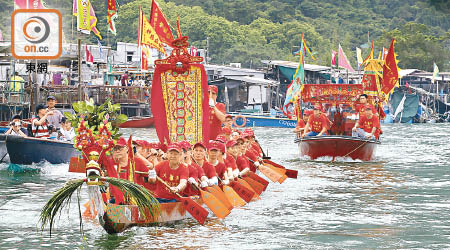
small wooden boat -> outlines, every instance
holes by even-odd
[[[18,164],[28,164],[37,163],[43,161],[47,161],[52,164],[66,163],[70,162],[70,158],[76,156],[76,151],[71,142],[28,137],[24,137],[12,135],[6,135],[5,141],[7,150],[11,163]]]
[[[369,140],[348,136],[336,136],[320,136],[305,137],[301,139],[297,139],[295,142],[299,144],[299,151],[302,156],[309,156],[312,160],[322,157],[332,157],[334,162],[336,157],[349,157],[354,160],[368,161],[373,160],[376,149],[380,142],[376,140]]]
[[[135,205],[118,205],[109,203],[105,206],[105,210],[103,216],[99,216],[100,225],[104,228],[107,233],[113,234],[122,232],[128,228],[135,226],[145,226],[169,224],[181,221],[188,218],[192,218],[192,216],[186,211],[182,202],[172,202],[168,203],[162,203],[159,205],[160,209],[160,214],[156,219],[151,216],[145,217],[141,215],[137,206]],[[196,198],[190,197],[200,204],[203,204],[200,198]]]
[[[120,125],[120,128],[147,128],[152,127],[154,123],[154,119],[153,116],[151,117],[132,117],[128,119],[129,120],[125,122]]]

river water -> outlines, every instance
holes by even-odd
[[[260,200],[236,209],[223,221],[213,218],[209,219],[204,227],[192,220],[166,227],[134,228],[117,235],[108,235],[96,222],[84,221],[84,238],[79,233],[78,207],[75,197],[69,210],[64,210],[51,237],[48,230],[41,232],[37,223],[40,210],[54,191],[61,187],[67,179],[83,177],[79,174],[67,173],[68,165],[38,164],[27,168],[5,164],[0,164],[0,249],[34,249],[49,248],[72,249],[76,248],[95,249],[132,248],[189,249],[367,249],[385,248],[392,249],[412,248],[433,249],[450,248],[450,145],[450,124],[421,124],[415,125],[383,125],[384,134],[374,162],[367,163],[343,161],[339,162],[311,161],[299,157],[291,129],[258,128],[254,131],[261,143],[273,160],[293,169],[299,170],[299,179],[287,179],[283,184],[270,184],[267,191],[263,193]],[[155,131],[151,129],[133,130],[134,136],[155,141]],[[88,194],[84,188],[81,195],[84,203]]]

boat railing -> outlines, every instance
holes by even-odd
[[[25,81],[3,80],[1,82],[0,80],[1,102],[2,104],[15,105],[22,105],[28,103],[29,103],[29,95],[27,95],[24,88],[25,88]]]
[[[94,85],[88,85],[86,86],[82,86],[80,90],[77,86],[46,86],[41,88],[41,90],[46,93],[41,95],[41,102],[45,102],[48,95],[53,95],[61,105],[69,104],[68,105],[79,100],[79,90],[81,93],[81,98],[84,99],[92,98],[96,103],[104,103],[107,99],[111,99],[113,103],[128,104],[147,104],[150,97],[150,87],[132,86],[120,86],[100,85],[102,86]]]

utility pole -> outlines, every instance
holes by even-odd
[[[78,101],[81,101],[82,97],[81,92],[81,86],[82,82],[81,71],[81,40],[79,37],[77,42],[78,42],[77,46],[78,52]]]

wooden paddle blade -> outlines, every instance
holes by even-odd
[[[217,198],[231,211],[233,208],[233,206],[229,201],[221,189],[217,186],[218,189],[217,189],[213,187],[206,187],[205,189],[212,194]]]
[[[234,190],[245,202],[249,203],[252,199],[255,194],[255,192],[247,188],[238,182],[234,181],[232,182],[230,182],[229,186],[231,186]]]
[[[227,198],[231,203],[235,207],[244,206],[246,203],[234,190],[233,188],[227,185],[223,185],[223,190]]]
[[[199,224],[203,225],[209,213],[207,210],[190,198],[188,197],[180,197],[179,199],[182,203],[186,211],[190,213],[193,217],[195,219],[199,222]]]
[[[256,193],[256,192],[245,180],[238,178],[237,181],[238,182],[242,185],[247,188],[253,192],[254,192],[254,194],[252,198],[253,199],[260,199],[259,194]]]
[[[86,169],[85,168],[86,164],[84,159],[76,157],[71,157],[70,160],[69,168],[69,172],[78,173],[86,173]]]
[[[201,196],[203,201],[218,218],[223,219],[230,213],[230,210],[212,194],[202,190],[200,190]]]
[[[249,171],[247,175],[249,177],[259,183],[264,187],[263,190],[264,191],[265,191],[269,183],[269,182],[255,173],[251,171]]]
[[[297,179],[298,175],[298,171],[296,170],[288,169],[281,165],[269,160],[264,160],[263,159],[264,163],[268,163],[275,167],[280,168],[286,169],[286,173],[287,177],[295,179]]]
[[[275,171],[281,174],[282,175],[280,179],[277,181],[281,184],[287,179],[287,175],[285,175],[286,171],[286,169],[276,167],[270,164],[268,164],[266,163],[265,165]]]
[[[288,178],[287,175],[284,175],[277,181],[281,184]]]
[[[261,172],[262,173],[273,182],[278,182],[278,181],[282,176],[283,175],[278,172],[271,169],[271,168],[264,165],[260,165],[259,168],[259,169]]]
[[[264,190],[265,189],[263,185],[251,178],[247,176],[242,178],[253,188],[253,189],[258,195],[262,195],[261,194]]]
[[[298,175],[298,171],[297,170],[287,169],[286,168],[286,173],[284,173],[288,176],[287,177],[295,179],[297,179]]]

